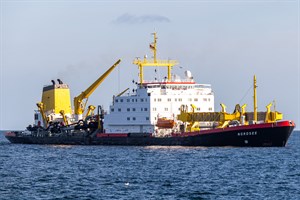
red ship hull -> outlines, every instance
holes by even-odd
[[[284,147],[295,126],[294,121],[280,121],[282,122],[257,124],[242,126],[229,127],[222,129],[217,129],[203,130],[195,132],[174,133],[169,137],[153,137],[152,134],[142,133],[101,133],[95,132],[94,137],[86,136],[86,134],[74,136],[34,136],[26,135],[28,136],[21,135],[17,132],[6,133],[6,138],[12,143],[35,144],[51,144],[84,145],[120,145],[143,146],[155,145],[168,146],[226,146],[249,147]]]

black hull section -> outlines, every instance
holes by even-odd
[[[186,133],[176,135],[175,133],[172,137],[159,138],[153,137],[149,134],[118,134],[121,136],[116,136],[113,134],[103,134],[104,136],[100,133],[95,137],[76,136],[54,137],[43,137],[21,136],[6,135],[6,137],[11,143],[32,144],[44,144],[67,145],[120,145],[143,146],[149,146],[153,145],[164,146],[224,146],[251,147],[283,147],[287,144],[288,139],[294,128],[294,124],[289,123],[289,125],[277,126],[274,125],[266,127],[262,127],[257,125],[234,128],[217,129],[206,131]]]
[[[41,137],[21,136],[16,136],[18,137],[12,136],[6,136],[6,137],[11,143],[24,144],[38,144],[57,145],[86,145],[91,144],[91,138],[85,137],[77,137],[73,136],[63,137]]]
[[[250,131],[248,130],[244,132],[238,131],[229,131],[210,134],[196,135],[192,136],[180,137],[168,137],[164,138],[146,137],[120,137],[116,138],[112,137],[98,138],[92,141],[92,144],[97,145],[125,145],[148,146],[154,145],[163,146],[204,146],[208,147],[213,146],[226,146],[249,147],[283,147],[285,146],[292,131],[294,127],[283,127],[279,128],[273,128],[260,130],[256,129]]]

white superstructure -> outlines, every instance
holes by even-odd
[[[180,112],[180,107],[186,104],[189,108],[193,108],[189,105],[193,104],[198,112],[214,112],[214,95],[210,85],[208,84],[196,84],[193,79],[182,80],[177,78],[178,79],[169,81],[144,83],[135,90],[137,91],[133,94],[129,94],[117,97],[115,97],[112,105],[110,106],[109,113],[105,115],[104,128],[107,133],[125,133],[129,132],[152,133],[154,132],[158,118],[176,119],[176,117]]]
[[[104,129],[106,133],[158,133],[158,129],[157,125],[158,119],[167,119],[176,121],[177,116],[180,112],[181,105],[192,109],[192,107],[199,112],[214,112],[214,95],[210,84],[196,84],[190,71],[186,71],[184,79],[182,79],[177,75],[171,75],[171,68],[178,63],[177,61],[171,60],[156,60],[156,33],[154,33],[154,43],[150,44],[150,48],[154,51],[154,60],[148,60],[145,56],[143,60],[136,59],[134,62],[139,68],[140,83],[137,84],[137,87],[132,94],[127,93],[121,96],[114,97],[113,102],[108,112],[104,117]],[[143,80],[143,66],[164,67],[168,67],[168,75],[163,81],[151,81],[147,82]],[[171,132],[172,128],[166,132]]]

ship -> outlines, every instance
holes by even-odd
[[[57,78],[57,84],[53,79],[51,85],[47,85],[43,89],[41,102],[37,103],[37,109],[34,114],[34,123],[30,125],[23,131],[10,131],[5,133],[5,137],[12,143],[27,144],[81,145],[121,145],[144,146],[152,145],[167,146],[206,146],[267,147],[285,147],[296,124],[291,120],[283,120],[283,114],[276,110],[273,102],[266,106],[266,111],[257,111],[257,83],[256,76],[253,77],[253,110],[249,112],[246,111],[247,104],[237,105],[232,113],[227,112],[224,104],[220,103],[220,111],[215,111],[214,93],[210,84],[199,84],[194,79],[191,71],[184,71],[184,78],[172,73],[172,68],[178,65],[178,60],[163,60],[157,59],[157,34],[153,33],[153,41],[149,46],[154,56],[149,60],[146,55],[142,59],[138,58],[134,59],[133,64],[137,65],[139,73],[138,81],[133,81],[135,87],[132,91],[128,88],[112,97],[112,102],[106,111],[103,106],[87,106],[88,98],[95,90],[120,63],[120,59],[115,63],[91,85],[79,95],[75,97],[73,103],[75,109],[72,109],[69,86]],[[154,67],[156,73],[161,67],[166,68],[167,74],[161,79],[156,77],[150,81],[144,80],[144,67]]]

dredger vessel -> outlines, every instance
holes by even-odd
[[[153,53],[153,59],[149,59],[145,55],[143,59],[137,58],[132,62],[139,68],[139,82],[134,82],[137,86],[132,91],[128,88],[119,94],[113,97],[113,101],[106,112],[101,106],[87,106],[87,99],[114,69],[120,63],[120,59],[114,64],[89,87],[74,99],[74,110],[71,106],[69,86],[58,79],[56,83],[53,79],[52,84],[44,87],[41,102],[37,103],[38,110],[34,113],[34,124],[27,127],[25,131],[13,131],[5,133],[6,138],[12,143],[35,144],[98,145],[156,145],[207,146],[228,146],[251,147],[269,147],[276,146],[281,147],[285,146],[295,126],[295,122],[288,120],[282,120],[283,115],[272,108],[272,104],[267,105],[265,112],[257,112],[256,75],[253,80],[254,104],[254,109],[251,113],[246,111],[246,104],[241,106],[237,104],[233,113],[226,112],[226,106],[221,103],[221,110],[217,113],[214,108],[214,94],[210,84],[202,84],[196,83],[190,71],[185,71],[184,79],[172,73],[172,67],[179,63],[175,60],[157,60],[157,35],[153,32],[154,40],[149,46]],[[155,72],[161,67],[167,68],[167,75],[161,80],[155,79],[151,81],[144,80],[144,67],[155,67]]]

